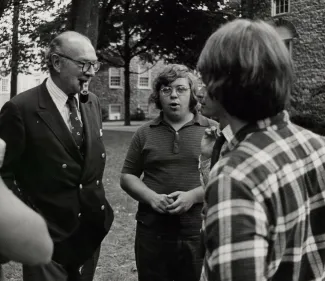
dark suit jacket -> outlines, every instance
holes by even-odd
[[[63,264],[82,264],[98,247],[109,230],[113,220],[113,212],[105,197],[102,181],[106,157],[105,149],[100,132],[101,126],[101,114],[98,98],[90,92],[88,102],[80,105],[85,137],[85,157],[81,155],[68,128],[51,98],[44,82],[43,84],[18,95],[5,104],[1,110],[0,117],[0,136],[7,144],[6,152],[1,174],[6,184],[36,210],[46,219],[51,236],[55,243],[53,260]]]

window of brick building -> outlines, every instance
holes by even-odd
[[[10,92],[9,88],[10,90],[9,85],[10,87],[9,82],[9,78],[0,78],[0,94],[7,94]]]
[[[122,109],[122,105],[120,104],[110,104],[109,107],[109,120],[120,120],[121,118]]]
[[[120,68],[109,68],[109,87],[112,88],[121,88],[122,86],[122,69]]]
[[[139,65],[138,68],[138,88],[143,89],[150,89],[151,87],[151,71],[147,67]]]
[[[272,0],[272,16],[273,16],[281,14],[289,13],[290,11],[290,0]]]

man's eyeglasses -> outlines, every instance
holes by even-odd
[[[74,62],[80,66],[81,66],[82,70],[84,73],[89,71],[91,67],[92,66],[93,66],[94,72],[98,72],[98,71],[100,68],[101,63],[97,61],[93,62],[87,61],[89,62],[85,62],[73,59],[65,55],[58,53],[54,53],[57,55],[61,57],[65,58]]]
[[[178,96],[180,96],[184,95],[188,92],[189,88],[182,86],[172,87],[166,86],[168,87],[162,87],[160,90],[160,92],[163,96],[167,97],[171,95],[174,89],[175,89]]]

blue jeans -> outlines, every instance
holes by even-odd
[[[159,234],[138,222],[137,226],[135,244],[135,255],[139,281],[198,281],[200,278],[203,260],[201,255],[200,246],[200,235],[190,236],[184,236],[165,234]]]

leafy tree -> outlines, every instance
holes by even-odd
[[[11,73],[11,91],[10,96],[11,98],[17,94],[17,79],[18,73],[30,73],[31,67],[39,65],[40,59],[41,51],[34,42],[28,38],[35,32],[35,25],[41,22],[41,14],[50,9],[54,4],[56,0],[36,0],[32,1],[24,0],[12,0],[7,2],[0,24],[0,40],[2,47],[5,47],[7,51],[5,58],[0,61],[1,70],[3,74],[7,74]]]
[[[241,4],[243,8],[243,17],[246,18],[253,19],[254,17],[255,12],[254,5],[254,0],[242,0],[241,3]],[[256,7],[256,2],[255,5]]]
[[[1,0],[0,3],[0,18],[1,18],[4,12],[10,4],[11,0]]]
[[[153,62],[158,59],[163,59],[167,62],[182,63],[194,68],[201,50],[208,36],[223,23],[230,19],[234,19],[236,15],[232,13],[235,9],[234,7],[222,2],[195,0],[166,0],[162,1],[148,0],[125,0],[123,1],[116,1],[110,15],[105,16],[106,21],[102,22],[102,26],[106,26],[101,31],[98,42],[99,52],[103,58],[114,56],[120,58],[120,64],[124,69],[125,90],[124,91],[125,115],[125,125],[130,125],[130,62],[136,55],[146,61]],[[221,11],[226,8],[229,8],[226,14]]]
[[[161,1],[153,0],[73,0],[68,5],[61,8],[53,15],[54,19],[50,22],[36,22],[40,25],[28,36],[41,47],[47,46],[49,42],[56,34],[65,30],[76,30],[90,37],[98,51],[98,55],[101,60],[111,65],[124,68],[125,88],[124,96],[125,104],[125,125],[130,125],[130,61],[137,56],[146,61],[153,62],[161,58],[169,62],[175,62],[182,63],[194,68],[199,54],[203,45],[208,37],[219,25],[236,16],[233,12],[233,8],[227,3],[210,0],[167,0]]]
[[[166,0],[162,1],[148,0],[121,0],[115,1],[113,9],[110,10],[111,14],[106,14],[102,17],[100,34],[98,38],[98,47],[100,56],[102,59],[114,57],[119,58],[117,65],[124,68],[124,74],[125,88],[124,92],[125,114],[125,126],[130,124],[130,62],[136,55],[147,62],[153,62],[158,59],[163,59],[167,62],[182,63],[194,68],[201,50],[208,36],[221,24],[236,16],[229,11],[226,15],[220,11],[229,5],[216,4],[216,1],[184,0]]]
[[[68,21],[67,24],[67,29],[77,31],[87,36],[91,39],[93,45],[96,49],[97,42],[98,30],[98,22],[99,4],[99,0],[72,0],[71,2]]]

